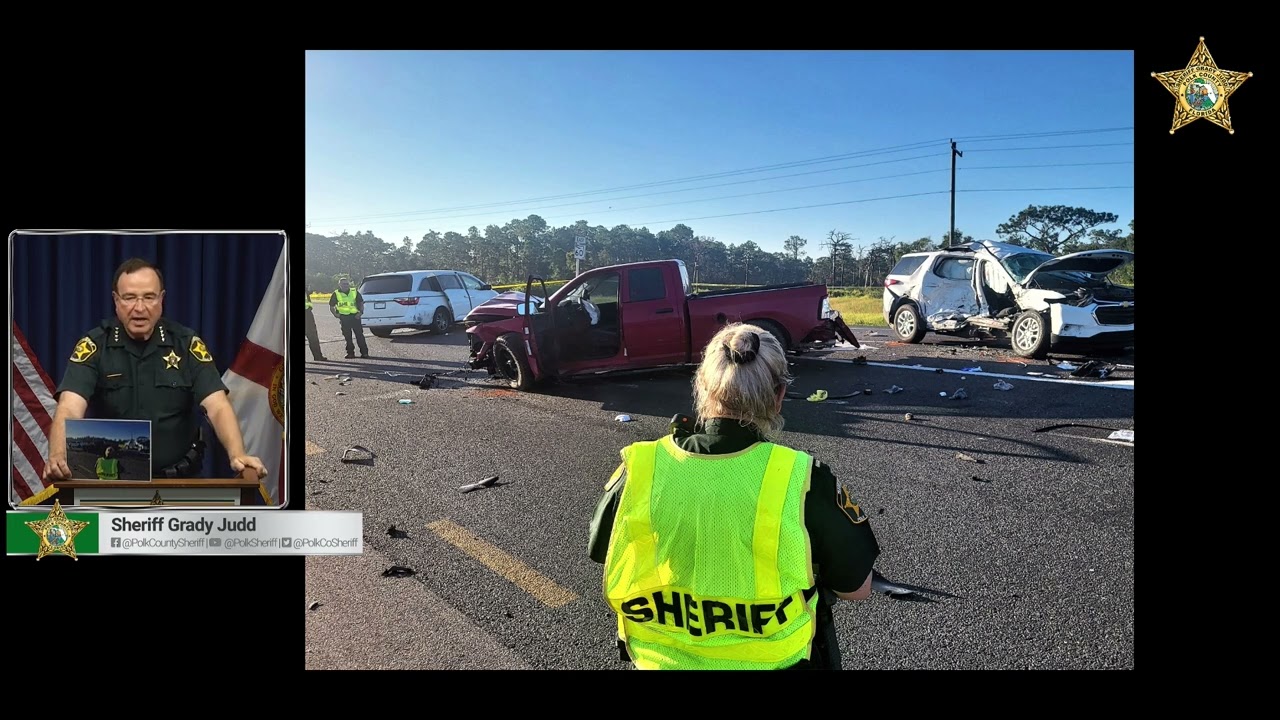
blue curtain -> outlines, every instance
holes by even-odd
[[[114,273],[120,264],[132,257],[144,258],[160,268],[165,286],[164,316],[195,330],[207,344],[220,375],[228,369],[247,334],[274,271],[285,240],[280,234],[121,234],[15,235],[12,242],[12,317],[26,337],[36,357],[55,385],[60,384],[75,343],[103,319],[115,317],[111,293]],[[232,477],[225,451],[205,419],[204,436],[207,444],[203,470],[206,477]]]

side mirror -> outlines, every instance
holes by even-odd
[[[526,311],[526,305],[523,301],[517,305],[516,310],[516,314],[519,316],[523,316],[528,314]]]
[[[489,284],[482,284],[479,288],[479,290],[485,291],[490,290],[492,290],[492,286]]]

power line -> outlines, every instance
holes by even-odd
[[[467,210],[503,207],[510,205],[580,197],[636,189],[762,172],[861,157],[918,149],[934,144],[946,143],[946,138],[890,147],[821,157],[812,159],[682,178],[590,191],[474,205],[449,207],[424,210],[354,216],[333,216],[312,219],[330,222],[398,217]],[[1131,128],[1108,128],[983,136],[973,136],[958,139],[965,142],[985,142],[1007,139],[1113,132]]]
[[[989,152],[1008,151],[1031,150],[1057,149],[1066,148],[1082,148],[1103,147],[1133,145],[1133,142],[1124,142],[1120,143],[1091,144],[1077,145],[1032,146],[1024,147],[1000,148],[983,148],[968,150],[968,152]]]
[[[629,190],[747,174],[797,167],[860,157],[866,157],[896,152],[918,149],[942,142],[942,140],[933,140],[891,147],[829,156],[807,160],[709,174],[677,179],[610,188],[606,189],[483,204],[373,215],[318,218],[316,219],[331,221],[376,218],[498,207],[508,205],[561,199]]]
[[[959,170],[998,169],[1029,168],[1060,167],[1096,166],[1103,165],[1134,164],[1134,161],[1113,161],[1109,162],[1075,163],[1054,163],[1040,164],[1018,165],[975,166],[958,167]]]
[[[690,218],[649,221],[638,223],[629,223],[630,226],[643,226],[685,222],[700,220],[759,214],[861,203],[895,199],[900,199],[950,193],[950,190],[916,193],[846,201],[752,211]],[[1078,190],[1131,189],[1135,186],[1096,186],[1092,187],[1023,188],[957,190],[957,192],[1021,192]]]
[[[512,210],[511,212],[534,212],[553,208],[629,199],[723,187],[816,174],[896,163],[942,156],[939,152],[927,155],[921,155],[904,158],[823,169],[770,177],[736,181],[676,190],[669,190],[598,200],[592,200]],[[365,225],[399,223],[406,222],[410,220],[429,221],[476,217],[474,212],[462,215],[430,217],[371,221]],[[607,212],[596,210],[595,212]]]

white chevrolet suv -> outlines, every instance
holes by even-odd
[[[990,241],[968,243],[943,250],[905,254],[884,280],[883,311],[885,320],[902,342],[918,343],[927,332],[966,336],[984,334],[1009,337],[1014,351],[1022,357],[1043,358],[1050,350],[1117,353],[1134,343],[1134,289],[1112,283],[1107,276],[1134,259],[1134,253],[1115,249],[1088,250],[1059,257],[1026,247]]]

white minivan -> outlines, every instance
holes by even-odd
[[[359,288],[365,304],[361,325],[378,337],[389,337],[394,329],[430,329],[439,334],[445,333],[450,326],[464,318],[471,309],[498,295],[488,284],[465,272],[449,270],[417,270],[385,273],[365,277]]]

